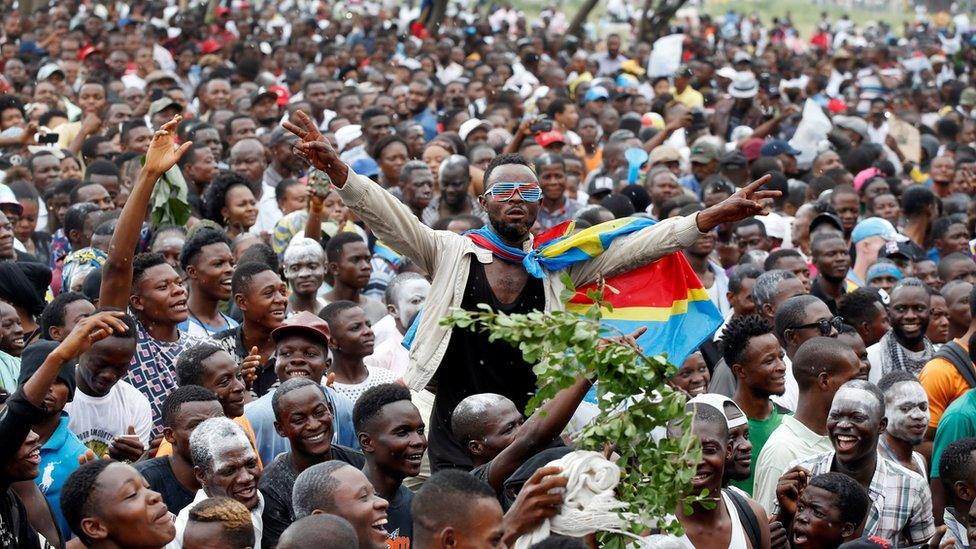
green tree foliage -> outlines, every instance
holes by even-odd
[[[619,457],[616,461],[622,471],[617,497],[629,506],[625,509],[630,531],[637,534],[654,527],[680,534],[682,528],[672,516],[680,502],[689,513],[691,500],[682,496],[689,493],[701,454],[699,441],[690,432],[691,415],[685,412],[686,395],[668,384],[676,369],[662,356],[648,357],[621,339],[625,334],[609,334],[600,321],[603,311],[611,308],[602,298],[602,291],[591,291],[588,295],[595,304],[583,315],[560,311],[508,315],[494,312],[485,304],[478,313],[454,309],[441,322],[444,326],[486,332],[492,342],[501,340],[518,347],[538,378],[538,391],[528,404],[527,415],[564,388],[569,387],[580,372],[597,381],[599,416],[582,431],[577,441],[578,448],[602,452],[611,448]],[[624,547],[627,538],[617,535],[606,535],[602,547]],[[652,433],[670,427],[672,436],[656,440]],[[575,292],[567,276],[563,278],[568,289],[562,297],[566,302]]]

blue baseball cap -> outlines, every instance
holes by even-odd
[[[610,96],[608,91],[606,88],[599,86],[595,86],[588,89],[584,97],[584,103],[586,103],[598,100],[608,100]]]
[[[885,241],[898,242],[904,242],[909,238],[899,233],[889,221],[878,217],[871,217],[858,222],[855,226],[851,234],[852,243],[856,244],[864,239],[875,236],[881,236]]]
[[[760,156],[767,157],[777,156],[781,154],[787,154],[793,156],[801,155],[801,152],[790,145],[787,141],[780,139],[772,139],[763,144],[760,150]]]
[[[358,174],[368,177],[374,177],[379,175],[379,165],[371,158],[368,157],[364,158],[360,158],[352,163],[351,168]]]

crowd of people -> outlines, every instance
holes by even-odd
[[[527,547],[562,509],[569,472],[547,465],[573,451],[595,379],[587,371],[527,418],[524,413],[538,380],[519,350],[482,332],[440,325],[451,308],[518,313],[562,310],[567,277],[577,288],[678,253],[691,266],[724,323],[675,368],[670,383],[685,394],[702,455],[684,502],[639,534],[641,546],[706,548],[969,547],[976,543],[976,85],[976,31],[965,14],[919,15],[901,29],[824,16],[806,36],[787,18],[681,13],[655,43],[640,34],[642,14],[616,1],[601,22],[570,33],[567,13],[548,6],[534,19],[506,5],[450,5],[440,24],[429,25],[430,8],[299,1],[253,4],[237,1],[204,3],[60,4],[4,9],[0,47],[0,477],[0,545],[7,547],[364,548]],[[533,264],[537,241],[633,216],[653,220],[584,254]],[[554,535],[532,547],[595,547],[596,537]],[[685,530],[680,538],[657,530],[672,518]]]

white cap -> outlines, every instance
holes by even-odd
[[[747,418],[738,405],[730,398],[724,395],[712,393],[705,393],[696,396],[688,401],[688,403],[702,404],[714,408],[726,418],[728,428],[731,429],[738,427],[747,423]],[[732,420],[729,419],[724,408],[726,402],[730,403],[743,414]]]
[[[354,141],[362,137],[361,125],[348,125],[340,128],[335,132],[335,135],[337,143],[337,152],[341,153]]]
[[[16,198],[10,187],[4,184],[0,184],[0,209],[5,207],[16,210],[18,216],[24,211],[22,206]]]
[[[482,127],[489,131],[494,127],[489,121],[473,118],[462,123],[458,130],[458,134],[462,141],[466,140],[469,134],[477,128]]]

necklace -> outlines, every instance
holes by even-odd
[[[201,320],[191,311],[188,310],[191,318],[204,329],[205,333],[209,337],[226,328],[230,326],[229,325],[221,312],[217,313],[224,322],[223,328],[218,328],[211,331],[210,326]]]

